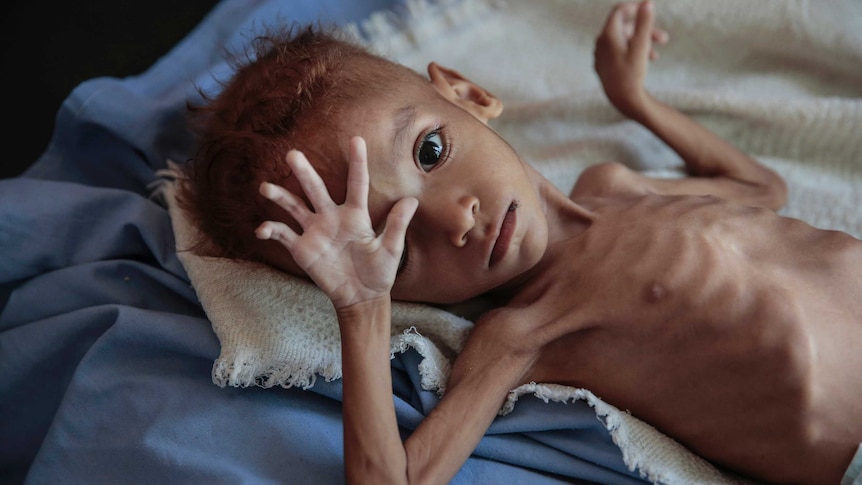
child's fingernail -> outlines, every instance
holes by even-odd
[[[267,182],[262,182],[259,188],[259,192],[264,196],[269,197],[270,189],[271,184]]]

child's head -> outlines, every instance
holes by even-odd
[[[189,107],[197,139],[197,149],[191,162],[185,165],[179,200],[207,239],[196,250],[226,257],[264,261],[264,245],[254,237],[254,229],[263,219],[282,219],[282,214],[269,202],[257,196],[257,189],[262,180],[297,189],[283,158],[290,148],[301,150],[316,161],[316,166],[334,197],[343,197],[346,167],[332,140],[336,137],[334,121],[342,108],[356,99],[381,89],[390,75],[418,75],[381,59],[331,33],[307,26],[300,30],[273,31],[254,39],[246,56],[237,60],[234,75],[214,99],[203,93],[205,104]]]
[[[416,197],[420,204],[407,232],[407,264],[392,290],[395,299],[444,303],[462,301],[502,285],[533,266],[543,253],[547,239],[547,224],[535,188],[538,175],[486,124],[503,110],[499,99],[457,73],[433,63],[428,68],[429,79],[334,36],[309,28],[295,34],[258,39],[255,60],[241,66],[219,96],[197,112],[204,115],[198,151],[186,170],[187,178],[180,190],[180,201],[208,240],[209,254],[267,262],[292,274],[303,275],[286,250],[276,242],[256,240],[254,230],[263,220],[279,220],[302,232],[283,210],[257,193],[261,181],[272,182],[302,196],[301,188],[283,160],[290,149],[302,150],[323,179],[335,203],[344,201],[349,138],[359,134],[367,141],[371,181],[369,204],[373,226],[380,229],[390,208],[402,197]],[[503,220],[511,209],[516,222],[506,254],[494,249]]]

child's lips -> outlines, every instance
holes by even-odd
[[[517,209],[517,202],[513,201],[509,206],[503,217],[497,237],[492,248],[489,260],[489,268],[492,267],[501,260],[507,254],[517,221],[516,209]]]

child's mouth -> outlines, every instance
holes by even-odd
[[[509,246],[517,221],[516,210],[519,205],[517,201],[513,201],[509,206],[503,218],[498,235],[490,255],[489,267],[493,267],[497,263],[508,253]]]

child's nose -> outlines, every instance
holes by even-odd
[[[444,241],[457,247],[464,247],[469,239],[471,232],[476,224],[476,215],[480,209],[480,203],[478,197],[467,195],[454,196],[443,190],[437,190],[429,193],[424,197],[420,199],[418,210],[410,226],[414,232],[421,233],[421,238],[428,241]]]
[[[475,225],[475,216],[479,209],[479,200],[473,196],[463,196],[456,200],[454,205],[450,206],[453,210],[448,214],[447,231],[451,241],[456,247],[462,247],[467,244],[469,234]]]

